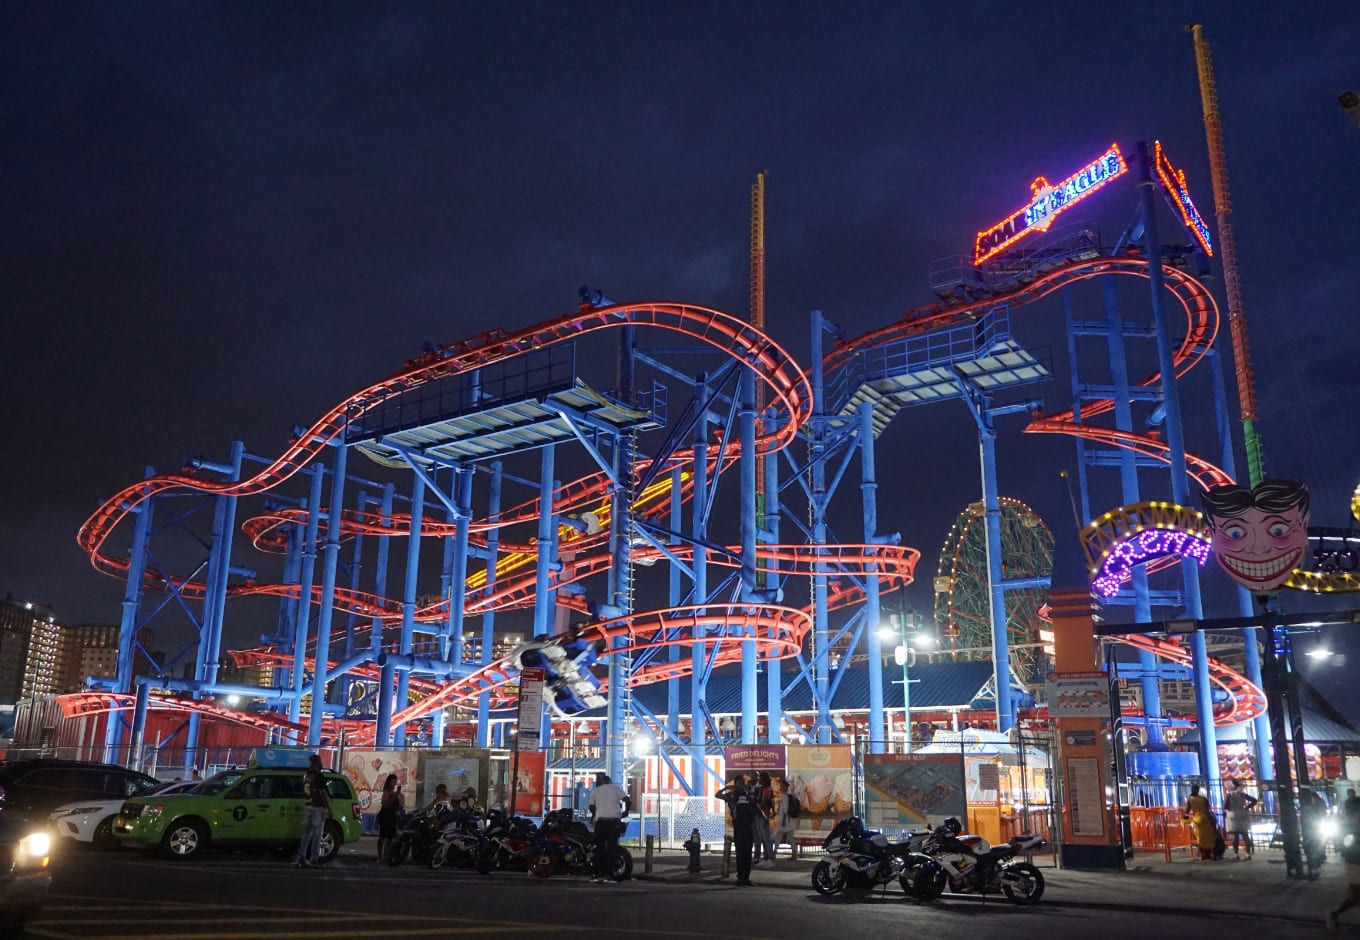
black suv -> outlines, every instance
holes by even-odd
[[[57,806],[77,800],[107,800],[135,796],[157,785],[158,781],[150,776],[114,765],[48,758],[0,761],[0,788],[4,793],[4,811],[44,822]]]

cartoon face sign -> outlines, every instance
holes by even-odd
[[[1253,490],[1237,487],[1216,487],[1203,500],[1210,527],[1212,548],[1218,563],[1233,580],[1254,592],[1271,591],[1280,586],[1301,563],[1308,548],[1308,493],[1302,484],[1279,481],[1265,481]]]

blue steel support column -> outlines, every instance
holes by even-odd
[[[619,614],[627,615],[633,612],[631,543],[633,532],[633,482],[635,475],[635,435],[626,432],[615,434],[610,530],[612,562],[610,602]],[[628,682],[631,672],[627,638],[618,638],[610,642],[609,667],[609,693],[606,716],[606,737],[608,744],[605,760],[611,780],[625,780],[627,727],[630,710]],[[624,326],[621,331],[618,360],[617,395],[626,404],[634,404],[634,362],[635,326]]]
[[[318,615],[318,627],[314,662],[310,718],[307,738],[308,748],[320,747],[322,726],[325,717],[326,689],[328,683],[331,630],[334,612],[335,591],[340,545],[343,529],[344,486],[346,480],[348,447],[341,441],[336,444],[330,498],[327,510],[328,523]]]
[[[810,469],[811,482],[812,540],[814,551],[820,554],[827,543],[827,528],[825,520],[827,497],[824,460],[826,451],[825,436],[823,349],[823,334],[827,326],[820,309],[812,312],[812,339],[811,354],[813,377],[813,411],[809,427],[811,440]],[[830,743],[832,726],[829,705],[830,696],[828,642],[828,581],[825,563],[819,560],[813,567],[814,639],[813,661],[815,697],[817,701],[814,735],[816,743]]]
[[[363,566],[364,537],[362,533],[356,532],[353,537],[348,589],[356,593],[362,589],[361,582]],[[357,613],[352,609],[346,613],[343,648],[341,659],[347,662],[351,661],[356,653],[356,635],[359,618]],[[335,678],[335,693],[332,697],[345,706],[347,713],[350,702],[351,675],[347,672]],[[364,512],[371,499],[362,489],[358,494],[355,505],[360,512]]]
[[[676,465],[670,473],[669,527],[674,534],[668,541],[669,546],[677,547],[682,543],[679,535],[683,530],[683,469]],[[667,701],[666,726],[671,735],[678,739],[680,731],[680,678],[672,677],[666,681]],[[673,608],[681,605],[682,587],[681,567],[671,562],[668,566],[668,605]],[[670,662],[677,663],[681,656],[681,644],[669,645],[667,656]]]
[[[1222,357],[1216,349],[1211,349],[1209,355],[1214,392],[1216,424],[1221,447],[1219,465],[1229,475],[1236,478],[1235,457],[1226,394],[1226,387],[1222,364]],[[1254,754],[1257,779],[1263,781],[1276,779],[1271,757],[1271,733],[1268,713],[1264,711],[1252,720]],[[1259,688],[1264,689],[1261,655],[1257,642],[1258,630],[1243,630],[1242,637],[1244,648],[1244,676]],[[1237,586],[1239,615],[1250,618],[1256,613],[1253,597],[1245,587]]]
[[[700,372],[696,378],[695,394],[697,414],[693,443],[694,475],[691,536],[694,540],[693,561],[693,603],[702,604],[708,600],[707,571],[706,524],[709,496],[707,431],[709,398],[706,373]],[[690,785],[694,793],[705,793],[705,760],[707,736],[706,684],[704,678],[706,656],[705,627],[696,624],[691,650],[690,755],[691,760]]]
[[[411,498],[410,531],[408,543],[402,604],[402,620],[399,651],[404,658],[412,654],[415,621],[414,615],[417,604],[417,586],[422,537],[425,499],[425,481],[421,475],[414,473]],[[405,709],[409,703],[409,670],[403,669],[396,673],[396,698],[393,707],[395,712]],[[398,747],[404,747],[406,742],[406,726],[404,722],[392,731],[392,741]]]
[[[216,683],[226,600],[226,592],[231,566],[231,548],[234,531],[237,497],[224,495],[217,498],[207,585],[204,601],[203,620],[200,629],[199,660],[196,670],[196,678],[207,683]],[[193,712],[187,725],[184,769],[189,772],[196,761],[200,723],[200,714]],[[237,441],[232,443],[230,467],[220,468],[231,482],[239,481],[244,449],[243,442]]]
[[[498,522],[501,508],[503,477],[503,465],[499,460],[491,464],[492,475],[489,490],[488,520],[492,523]],[[496,570],[499,547],[499,527],[491,527],[486,534],[487,551],[485,591],[494,593],[496,581]],[[489,747],[490,708],[490,693],[484,692],[478,695],[476,731],[476,747]],[[492,661],[495,615],[493,609],[488,608],[482,616],[481,647],[479,661],[481,665],[487,665]]]
[[[1108,329],[1107,337],[1109,361],[1114,388],[1115,418],[1117,429],[1128,432],[1134,431],[1130,395],[1130,385],[1122,323],[1113,275],[1101,278]],[[1146,744],[1163,744],[1162,713],[1156,655],[1141,649],[1138,654],[1141,676],[1140,683],[1146,727]],[[1141,500],[1136,453],[1128,448],[1119,448],[1122,501],[1128,506]],[[1152,617],[1147,568],[1143,565],[1135,565],[1132,572],[1132,585],[1134,596],[1134,618],[1136,623],[1149,623]]]
[[[765,507],[765,526],[762,538],[770,544],[778,544],[781,515],[778,484],[778,462],[773,454],[764,461],[765,475],[764,485]],[[767,662],[767,744],[778,744],[783,740],[781,731],[783,718],[782,699],[782,679],[779,661],[771,660]],[[772,561],[767,563],[767,570],[765,586],[772,598],[779,599],[778,577]]]
[[[132,692],[132,679],[144,573],[145,573],[150,526],[153,514],[154,497],[150,497],[131,510],[136,517],[125,585],[119,636],[119,649],[114,691],[125,694]],[[116,763],[115,751],[121,742],[123,723],[121,712],[109,712],[106,719],[105,736],[105,762]],[[131,739],[136,740],[144,727],[144,721],[140,727],[134,722]],[[147,466],[145,474],[148,478],[154,475],[154,468]]]
[[[389,662],[380,667],[379,693],[375,734],[375,746],[386,747],[393,745],[393,738],[391,726],[394,702],[392,691],[396,678],[395,666]]]
[[[980,446],[986,536],[994,674],[998,731],[1009,731],[1013,725],[1015,716],[1011,696],[1007,615],[1003,580],[999,498],[996,472],[995,433],[987,402],[982,402],[979,410]]]
[[[375,567],[374,594],[385,599],[386,595],[391,536],[382,534],[378,539]],[[385,701],[387,722],[379,720],[376,741],[382,744],[390,744],[390,723],[393,689],[391,681],[384,684],[380,681],[375,692],[377,703],[376,713],[380,718],[383,713],[383,706]],[[370,630],[370,655],[373,662],[377,663],[382,652],[384,627],[385,621],[380,617],[374,617]],[[380,506],[382,527],[390,528],[392,524],[392,514],[394,499],[394,485],[390,483],[385,485]]]
[[[1074,423],[1082,424],[1082,396],[1076,331],[1069,286],[1062,289],[1070,379],[1072,396],[1071,400]],[[1082,437],[1074,437],[1073,441],[1077,456],[1076,469],[1080,499],[1081,520],[1083,524],[1092,518],[1089,496],[1087,457],[1087,443]]]
[[[550,604],[550,586],[552,565],[555,560],[554,547],[554,532],[556,521],[553,505],[556,444],[548,444],[542,448],[539,487],[539,514],[537,532],[537,548],[534,605],[533,632],[535,637],[547,636],[551,631],[554,613]]]
[[[756,438],[755,373],[749,365],[741,372],[739,428],[741,452],[739,460],[740,484],[741,598],[746,604],[758,600],[756,593],[756,554],[757,528],[756,511],[757,489],[755,444]],[[742,641],[742,708],[741,729],[742,743],[748,745],[758,743],[758,699],[757,648],[753,628],[742,632],[747,636]]]
[[[885,718],[881,638],[878,632],[881,616],[878,571],[874,570],[865,574],[865,630],[869,687],[869,709],[868,724],[870,740],[870,753],[884,753],[890,734]],[[870,401],[860,405],[859,441],[861,456],[863,523],[864,543],[868,545],[878,543],[873,405]],[[910,717],[904,712],[905,731],[910,734]],[[904,697],[909,691],[904,687]]]
[[[304,683],[307,638],[310,624],[310,609],[315,572],[316,552],[324,471],[324,467],[319,463],[310,469],[312,477],[308,499],[306,505],[307,516],[301,549],[302,565],[298,600],[293,627],[293,642],[291,674],[293,696],[288,703],[288,718],[294,722],[299,722],[302,692]]]
[[[1186,454],[1175,368],[1172,329],[1163,302],[1164,280],[1156,215],[1154,187],[1146,142],[1140,140],[1137,145],[1140,199],[1149,273],[1152,312],[1156,329],[1158,357],[1163,404],[1166,413],[1165,430],[1169,450],[1172,497],[1177,504],[1186,505],[1189,497]],[[1209,799],[1218,800],[1221,792],[1206,645],[1202,631],[1194,631],[1190,637],[1196,705],[1197,726],[1200,736],[1201,769],[1207,781]],[[1188,618],[1202,619],[1203,613],[1197,565],[1182,564],[1180,568],[1183,578]]]
[[[137,684],[131,743],[131,757],[139,766],[144,745],[146,720],[149,704],[150,685],[144,682]]]

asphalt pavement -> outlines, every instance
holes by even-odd
[[[1082,871],[1056,868],[1052,855],[1034,857],[1046,880],[1043,905],[1127,913],[1155,912],[1193,917],[1239,918],[1321,926],[1324,912],[1334,906],[1347,889],[1341,859],[1332,854],[1315,881],[1288,878],[1282,851],[1262,849],[1250,860],[1235,860],[1231,853],[1221,862],[1200,862],[1179,849],[1168,863],[1161,853],[1136,853],[1128,871]],[[735,871],[724,875],[722,854],[710,852],[701,856],[701,874],[688,873],[689,856],[684,851],[671,849],[653,855],[651,873],[646,872],[641,851],[636,850],[635,878],[666,882],[735,883]],[[818,856],[807,854],[797,860],[782,856],[772,869],[755,868],[751,875],[755,890],[791,889],[806,893],[811,890],[811,872]],[[1358,907],[1342,917],[1342,928],[1360,936],[1360,911]],[[1003,896],[977,902],[1007,904]],[[901,891],[895,884],[887,891]]]

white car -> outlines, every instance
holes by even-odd
[[[52,829],[58,837],[80,843],[91,843],[97,850],[117,848],[117,841],[112,830],[113,819],[118,815],[127,797],[121,797],[116,799],[74,801],[58,807],[48,817]],[[168,782],[136,794],[140,796],[182,793],[198,785],[202,780],[189,780]]]

